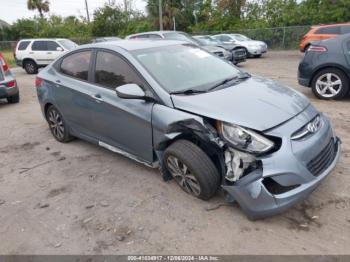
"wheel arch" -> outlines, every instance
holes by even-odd
[[[38,65],[35,59],[28,57],[27,57],[23,59],[22,62],[22,68],[24,68],[25,64],[25,62],[30,61],[34,62],[37,66],[38,66]]]
[[[310,78],[308,86],[311,87],[313,81],[317,74],[321,71],[325,69],[337,69],[343,72],[346,77],[350,80],[350,72],[346,72],[348,71],[341,65],[337,64],[326,64],[321,66],[320,66],[315,69],[312,74],[312,77]]]
[[[157,150],[164,151],[170,146],[174,143],[179,140],[185,140],[190,142],[194,144],[200,148],[213,162],[219,173],[222,178],[226,172],[226,169],[224,159],[224,155],[223,151],[219,146],[198,134],[189,129],[186,131],[173,137],[174,138],[164,141],[158,145]]]

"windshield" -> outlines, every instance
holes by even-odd
[[[233,66],[219,58],[197,47],[190,45],[175,45],[173,46],[169,46],[146,49],[136,50],[132,52],[135,57],[158,82],[164,89],[170,93],[174,93],[191,89],[197,91],[207,91],[215,84],[225,79],[239,76],[242,72]]]
[[[74,42],[70,40],[66,39],[62,39],[64,40],[58,40],[59,43],[65,48],[69,50],[71,50],[77,47],[78,45]]]
[[[233,36],[235,40],[240,41],[250,41],[251,39],[243,35],[237,34],[231,34],[232,38]]]
[[[196,39],[189,35],[184,33],[174,32],[170,32],[168,33],[164,33],[164,37],[167,39],[176,40],[185,41],[195,45],[202,45],[202,43]]]
[[[203,45],[219,45],[220,43],[216,40],[212,38],[208,37],[197,37],[196,39],[200,41]]]

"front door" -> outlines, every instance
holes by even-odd
[[[92,71],[95,84],[95,89],[93,95],[96,100],[96,107],[91,111],[93,132],[99,141],[100,145],[115,151],[121,150],[138,158],[149,163],[153,162],[152,126],[151,121],[153,102],[147,102],[143,100],[125,99],[119,98],[115,92],[115,88],[122,85],[132,83],[137,84],[146,91],[147,85],[129,64],[118,54],[114,52],[99,50],[96,54],[96,58],[95,67]]]

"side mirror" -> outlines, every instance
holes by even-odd
[[[136,84],[127,84],[120,86],[115,89],[118,96],[119,97],[125,99],[146,99],[146,95],[144,91]]]
[[[56,50],[59,51],[64,51],[62,47],[57,47]]]

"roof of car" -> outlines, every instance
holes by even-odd
[[[22,39],[19,41],[34,41],[38,40],[41,41],[54,41],[63,40],[67,40],[67,38],[31,38],[27,39]]]
[[[350,22],[344,22],[346,23],[342,23],[328,24],[321,24],[312,26],[312,28],[328,27],[338,26],[343,25],[350,25]]]
[[[127,40],[113,41],[109,41],[98,43],[90,44],[82,46],[83,47],[108,47],[112,48],[115,47],[119,47],[129,51],[136,50],[151,48],[167,46],[183,44],[187,42],[183,42],[185,41],[169,40],[158,41],[150,40],[139,39],[135,40]]]
[[[181,31],[165,30],[161,31],[153,31],[138,33],[129,35],[125,38],[128,38],[134,36],[142,35],[151,34],[156,34],[161,35],[165,33],[184,33]]]

